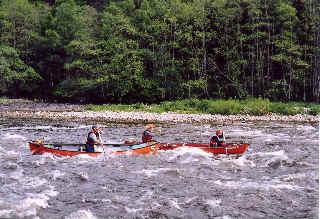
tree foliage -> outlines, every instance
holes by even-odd
[[[117,103],[158,102],[183,98],[236,98],[261,97],[279,101],[320,101],[319,44],[319,28],[320,24],[319,3],[315,0],[141,0],[58,0],[54,1],[14,0],[1,0],[0,5],[0,33],[1,63],[0,94],[8,94],[14,90],[13,95],[24,95],[27,89],[30,97],[69,101],[102,103],[111,102]]]
[[[41,80],[40,75],[36,73],[32,67],[28,66],[20,59],[16,50],[12,47],[0,46],[0,94],[9,96],[20,97],[18,96],[30,97],[33,91],[39,87],[34,82]]]

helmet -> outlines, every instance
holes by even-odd
[[[216,135],[221,136],[219,135],[223,135],[223,131],[221,130],[217,130],[216,133]]]

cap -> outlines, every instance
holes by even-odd
[[[223,133],[223,131],[221,130],[217,130],[216,133],[216,135],[222,135]]]
[[[95,129],[100,128],[96,125],[93,125],[92,128],[93,129]]]

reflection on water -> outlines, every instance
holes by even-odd
[[[156,154],[116,156],[93,158],[87,156],[71,157],[57,157],[50,154],[39,156],[33,156],[28,149],[27,141],[39,139],[49,142],[84,143],[92,123],[58,122],[39,120],[26,121],[15,119],[0,119],[0,160],[2,164],[0,168],[0,218],[170,218],[318,218],[319,167],[319,131],[318,124],[261,122],[193,125],[187,124],[172,124],[162,125],[163,135],[157,138],[162,142],[208,143],[211,135],[219,128],[225,131],[228,142],[235,141],[249,142],[248,152],[238,159],[227,156],[213,156],[195,148],[179,148],[174,151],[163,151]],[[100,124],[107,133],[102,137],[105,143],[121,142],[130,138],[139,140],[145,125],[109,124]]]

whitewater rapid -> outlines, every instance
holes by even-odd
[[[156,154],[115,156],[93,158],[86,156],[70,157],[57,157],[51,154],[32,156],[28,148],[28,141],[38,139],[49,142],[83,143],[92,124],[79,122],[13,119],[1,118],[0,123],[0,162],[0,218],[64,218],[68,219],[89,218],[242,218],[318,218],[319,208],[319,125],[311,123],[251,122],[234,122],[230,124],[217,123],[207,124],[162,124],[163,135],[157,139],[162,142],[206,143],[217,128],[224,129],[228,141],[242,141],[250,144],[247,152],[239,158],[224,155],[213,156],[195,148],[179,148],[173,151],[162,151]],[[99,123],[107,133],[103,137],[105,143],[121,142],[127,139],[139,139],[145,124],[129,124]]]

